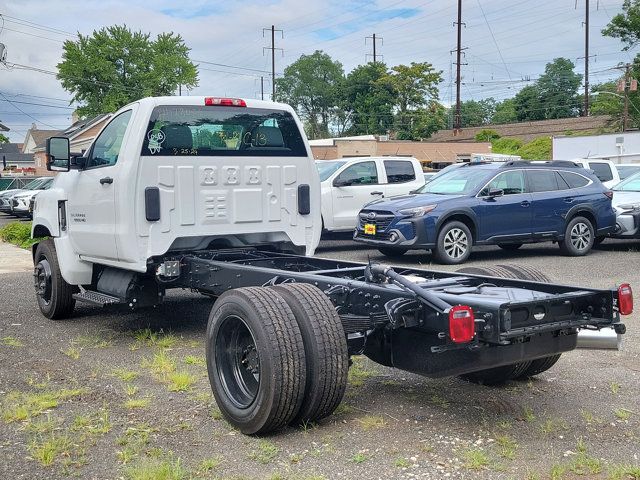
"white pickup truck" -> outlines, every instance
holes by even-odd
[[[625,332],[619,317],[633,311],[632,291],[628,284],[602,290],[553,285],[541,273],[516,266],[477,268],[472,272],[454,273],[403,268],[401,275],[386,265],[356,263],[312,257],[321,233],[320,182],[300,121],[289,106],[271,102],[214,97],[164,97],[143,99],[121,108],[104,128],[84,157],[70,154],[68,138],[54,137],[47,142],[48,169],[60,171],[51,188],[36,196],[32,236],[42,238],[33,248],[35,294],[40,311],[51,320],[72,316],[76,300],[110,308],[136,309],[160,304],[169,288],[189,289],[213,298],[205,342],[208,376],[217,404],[229,422],[246,434],[266,433],[288,425],[320,420],[334,412],[345,392],[350,355],[363,354],[380,363],[432,377],[462,375],[469,381],[492,384],[534,376],[552,367],[562,353],[576,347],[579,328],[613,327],[619,335]]]

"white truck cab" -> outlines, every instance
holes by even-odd
[[[320,175],[322,219],[325,231],[353,231],[356,225],[358,213],[367,203],[380,198],[406,194],[423,186],[425,181],[420,162],[415,157],[355,157],[333,160],[315,160]]]
[[[50,139],[51,169],[65,171],[58,174],[52,187],[38,196],[34,206],[33,237],[53,236],[63,278],[71,285],[91,284],[94,263],[139,272],[146,272],[148,260],[174,250],[198,250],[213,246],[228,247],[265,244],[280,250],[312,255],[319,241],[321,229],[319,179],[301,123],[290,106],[274,102],[196,96],[146,98],[121,108],[99,134],[84,157],[68,158],[68,139],[56,138]]]
[[[580,165],[587,170],[592,170],[598,178],[607,188],[611,188],[620,183],[621,179],[615,163],[610,160],[586,158],[580,158],[576,159],[571,159],[571,161]]]

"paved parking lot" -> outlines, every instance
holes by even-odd
[[[298,479],[325,478],[529,478],[640,478],[640,358],[638,312],[627,319],[628,331],[622,351],[577,351],[566,354],[554,368],[529,382],[513,382],[501,389],[472,385],[455,378],[428,379],[378,366],[367,359],[357,361],[351,372],[346,398],[335,414],[317,425],[295,428],[264,438],[244,437],[222,420],[208,388],[202,342],[211,300],[187,291],[172,292],[160,308],[134,312],[79,306],[73,320],[50,322],[38,313],[32,293],[30,272],[0,274],[0,459],[0,478],[119,478],[143,472],[148,461],[165,461],[173,471],[183,471],[183,478],[281,478]],[[525,263],[541,269],[558,282],[605,288],[626,280],[640,287],[638,242],[608,242],[585,258],[564,258],[553,244],[526,246],[514,253],[486,246],[473,255],[468,265]],[[346,239],[323,240],[318,252],[319,256],[358,261],[385,260],[377,251],[364,249]],[[431,269],[429,255],[409,252],[399,263]],[[457,267],[433,267],[450,270]]]

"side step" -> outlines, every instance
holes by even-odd
[[[117,297],[93,291],[84,290],[84,291],[72,295],[72,297],[78,301],[92,304],[102,306],[116,304],[121,304],[126,302]]]

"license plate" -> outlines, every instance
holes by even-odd
[[[376,225],[374,224],[365,224],[364,227],[364,233],[368,235],[375,235],[376,233]]]

